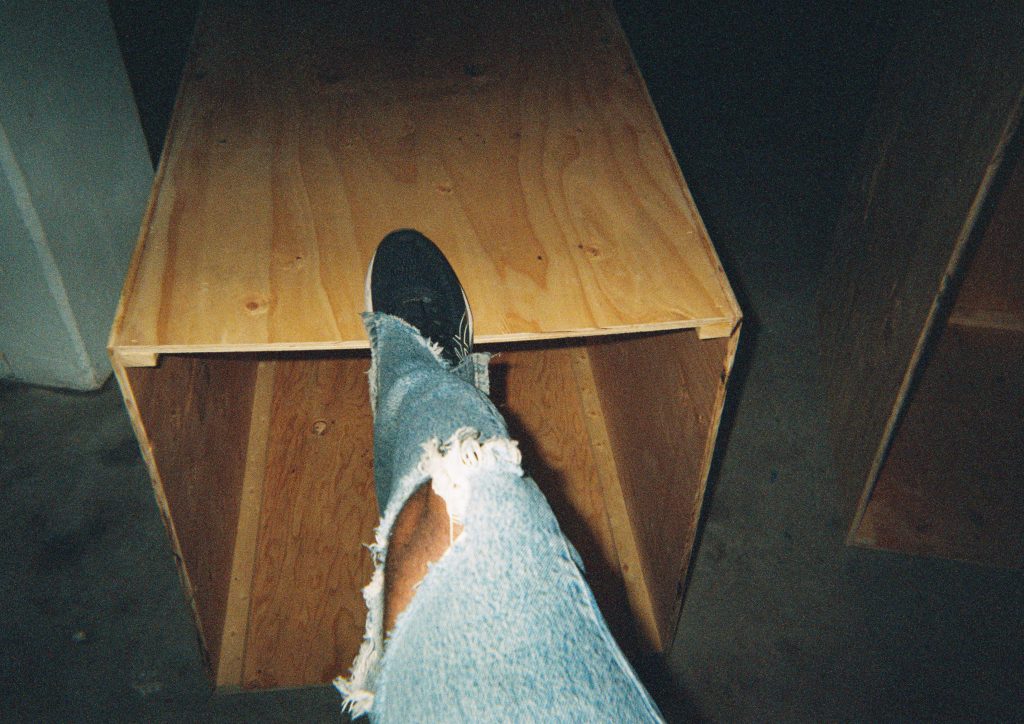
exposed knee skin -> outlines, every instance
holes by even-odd
[[[384,612],[383,625],[385,633],[391,631],[398,616],[412,600],[416,586],[426,574],[429,564],[438,560],[449,549],[452,534],[457,535],[463,530],[461,525],[451,523],[444,500],[435,493],[428,481],[409,497],[396,519],[392,530],[384,567]]]

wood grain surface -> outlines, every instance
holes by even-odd
[[[367,611],[360,590],[369,582],[373,567],[364,545],[372,541],[378,518],[372,471],[372,421],[368,404],[366,378],[369,356],[282,359],[274,362],[274,384],[260,520],[257,537],[242,678],[243,687],[259,688],[303,685],[328,681],[350,668],[361,641]]]
[[[1022,333],[951,326],[944,332],[927,365],[900,424],[855,538],[857,544],[1024,569],[1024,430],[1020,416],[1024,406],[1024,337]]]
[[[705,336],[729,335],[740,314],[610,4],[602,0],[574,3],[540,2],[346,3],[339,9],[309,0],[291,3],[211,3],[200,20],[163,156],[110,343],[129,360],[157,351],[294,350],[366,346],[360,319],[365,271],[378,240],[395,227],[416,227],[436,241],[462,278],[475,313],[478,341],[512,340],[689,327],[705,329]]]

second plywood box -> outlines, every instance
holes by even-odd
[[[1024,428],[1019,421],[1024,400],[1024,179],[1020,126],[1024,89],[1024,7],[1013,2],[976,6],[908,4],[906,21],[884,76],[865,141],[862,163],[838,232],[829,277],[821,299],[824,363],[841,495],[851,518],[849,541],[860,545],[1020,568],[1024,567]]]
[[[377,241],[394,228],[416,227],[438,242],[461,277],[474,310],[477,346],[501,353],[492,364],[493,395],[524,451],[524,464],[551,501],[561,524],[584,557],[598,602],[626,650],[661,650],[671,645],[741,317],[610,6],[603,3],[386,4],[335,9],[311,2],[275,8],[211,4],[200,21],[150,205],[111,340],[112,357],[176,552],[212,673],[220,686],[273,687],[324,682],[348,669],[360,641],[366,611],[359,591],[371,574],[365,549],[378,517],[372,477],[372,423],[365,378],[369,358],[360,319],[363,277]]]

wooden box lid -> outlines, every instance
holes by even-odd
[[[125,361],[160,352],[258,351],[366,347],[361,320],[365,269],[379,240],[392,229],[412,226],[442,247],[462,280],[473,308],[478,343],[696,327],[703,337],[727,336],[741,315],[695,207],[610,3],[595,1],[566,4],[546,2],[347,3],[341,9],[310,1],[254,4],[212,3],[200,18],[154,188],[111,338],[111,349]]]

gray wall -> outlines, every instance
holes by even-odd
[[[111,373],[105,349],[107,338],[153,176],[152,168],[105,0],[5,0],[0,3],[0,376],[12,376],[36,384],[82,389],[98,388]]]

